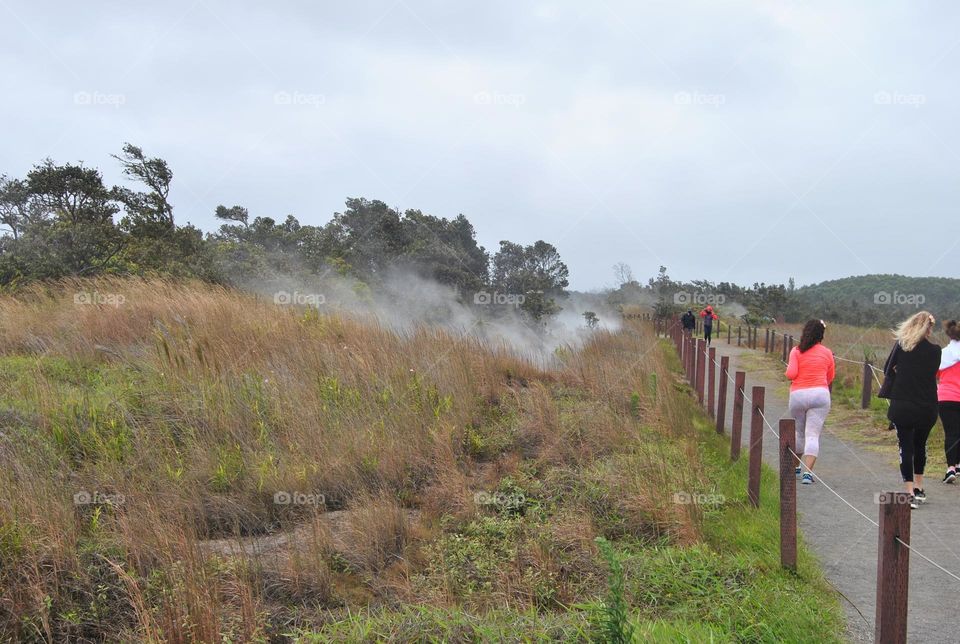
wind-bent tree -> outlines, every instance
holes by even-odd
[[[120,155],[111,155],[120,162],[125,176],[148,187],[147,192],[137,192],[125,189],[119,189],[119,195],[126,207],[130,216],[140,220],[138,223],[149,223],[171,229],[175,227],[173,209],[168,199],[173,174],[165,160],[158,158],[147,158],[141,148],[126,142]]]

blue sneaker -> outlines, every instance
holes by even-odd
[[[803,472],[801,479],[801,483],[805,485],[814,484],[814,478],[811,472]]]

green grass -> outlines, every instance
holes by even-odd
[[[728,438],[716,435],[713,426],[691,400],[692,431],[699,433],[702,461],[709,486],[689,493],[723,495],[721,502],[703,506],[703,541],[692,546],[660,545],[637,539],[611,540],[612,553],[623,566],[623,588],[612,587],[607,596],[565,611],[513,612],[508,610],[477,613],[421,607],[392,611],[363,611],[350,613],[317,632],[296,634],[299,641],[371,641],[468,642],[481,641],[528,642],[565,641],[610,641],[609,616],[619,597],[626,601],[628,624],[621,630],[632,633],[633,642],[842,642],[844,623],[840,604],[809,551],[800,543],[797,572],[781,569],[779,558],[779,486],[775,472],[764,466],[761,479],[761,508],[752,508],[746,498],[747,459],[730,464]],[[471,540],[470,547],[482,547],[489,555],[476,560],[496,562],[497,542]],[[486,528],[483,534],[497,536]]]
[[[424,589],[442,585],[462,601],[456,606],[421,604],[333,611],[323,627],[299,630],[291,627],[289,635],[298,641],[535,642],[609,641],[610,614],[617,614],[617,632],[630,633],[634,642],[840,642],[843,624],[840,606],[808,551],[801,546],[798,573],[784,571],[779,566],[778,484],[774,472],[764,467],[759,510],[746,503],[746,459],[730,465],[727,439],[719,436],[690,396],[686,396],[691,431],[696,433],[702,466],[701,489],[663,490],[666,503],[676,493],[724,495],[721,503],[696,507],[703,517],[701,542],[685,546],[625,532],[613,511],[600,512],[596,528],[610,537],[606,566],[597,554],[597,569],[606,574],[622,565],[622,586],[615,583],[606,591],[578,578],[586,602],[568,607],[558,600],[551,571],[529,566],[529,570],[544,577],[523,582],[536,593],[533,609],[513,609],[507,601],[493,608],[484,602],[496,573],[518,559],[518,549],[540,544],[548,550],[554,547],[545,528],[561,501],[542,497],[544,485],[535,472],[518,479],[502,478],[496,491],[508,499],[524,499],[476,520],[447,530],[425,550]],[[130,457],[130,432],[141,422],[162,417],[157,403],[143,392],[159,388],[158,376],[120,364],[91,364],[59,357],[0,357],[0,409],[6,410],[5,429],[27,440],[38,425],[27,418],[42,412],[50,441],[31,440],[53,452],[51,456],[76,462],[119,463]],[[581,496],[586,506],[606,506],[617,493],[606,484],[611,470],[627,470],[655,461],[672,471],[683,471],[686,456],[678,442],[643,425],[640,396],[634,393],[623,405],[637,424],[641,442],[629,453],[609,455],[589,465],[581,487],[562,488],[565,494]],[[484,418],[467,437],[471,453],[487,459],[503,450],[520,421],[512,413]],[[207,484],[216,491],[232,489],[244,471],[243,455],[228,444],[213,455],[215,465]],[[330,413],[354,405],[355,394],[336,380],[322,380]],[[16,557],[28,536],[13,522],[0,526],[0,555]],[[577,391],[560,405],[561,425],[575,425],[579,414],[592,413],[588,396]],[[428,390],[423,399],[440,413],[448,403]],[[110,595],[88,611],[98,613],[120,600]],[[261,397],[252,387],[246,396],[254,407]],[[680,366],[665,342],[675,373]],[[94,516],[90,539],[96,536]]]

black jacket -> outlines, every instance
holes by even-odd
[[[912,402],[919,405],[936,407],[938,403],[937,390],[937,372],[939,368],[941,355],[941,347],[924,339],[911,352],[901,349],[891,356],[893,364],[886,365],[884,369],[894,368],[896,374],[890,396],[891,400],[900,400]]]

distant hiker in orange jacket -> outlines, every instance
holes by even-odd
[[[705,309],[700,312],[700,317],[704,318],[703,324],[704,334],[704,338],[708,346],[709,346],[711,342],[713,321],[719,319],[710,304]]]

